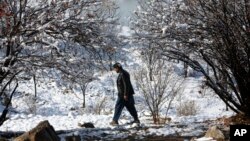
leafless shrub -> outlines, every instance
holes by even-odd
[[[95,113],[99,115],[103,112],[101,111],[104,111],[105,107],[106,107],[107,97],[102,97],[104,98],[100,98],[96,104],[94,108]]]
[[[166,112],[167,113],[173,100],[180,91],[181,89],[182,79],[178,78],[177,77],[173,72],[170,66],[165,65],[165,62],[159,59],[156,63],[158,64],[153,66],[156,66],[151,70],[153,74],[152,76],[149,75],[148,70],[143,69],[139,71],[135,74],[135,78],[138,83],[138,85],[141,90],[145,100],[145,102],[151,113],[154,123],[158,124],[160,121],[160,111],[162,110],[162,106],[166,104],[167,105]]]
[[[181,101],[179,105],[177,107],[177,114],[180,116],[185,116],[196,115],[198,113],[199,109],[199,108],[195,101],[193,100],[189,100],[187,101]]]

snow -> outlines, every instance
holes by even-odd
[[[207,137],[201,137],[203,138],[195,139],[195,141],[217,141],[212,139],[214,138]]]
[[[117,35],[122,36],[128,37],[131,36],[133,32],[132,31],[129,27],[125,26],[120,27],[122,28],[121,32]]]
[[[152,134],[154,134],[158,136],[165,135],[170,135],[175,133],[175,130],[172,128],[161,128],[159,129],[149,129],[148,131]]]
[[[188,24],[184,23],[185,24],[179,23],[177,23],[176,26],[178,28],[188,28]]]
[[[34,127],[40,122],[47,119],[56,131],[61,130],[71,131],[72,130],[80,130],[72,133],[85,135],[87,131],[89,132],[88,136],[101,136],[105,133],[110,134],[115,138],[124,138],[128,136],[128,134],[121,133],[120,130],[134,128],[134,126],[124,126],[117,128],[110,126],[109,123],[112,119],[117,95],[116,84],[116,80],[117,74],[114,72],[98,72],[93,75],[99,79],[93,81],[88,85],[86,93],[86,108],[82,109],[82,95],[80,90],[76,89],[70,89],[57,85],[57,82],[51,79],[46,79],[38,82],[37,94],[37,98],[34,100],[34,93],[33,80],[21,82],[18,88],[18,92],[13,99],[11,112],[9,114],[10,119],[5,122],[0,128],[0,131],[6,132],[9,131],[28,131]],[[226,111],[226,105],[215,95],[213,91],[208,89],[202,94],[200,93],[202,84],[204,77],[188,77],[183,84],[183,93],[176,100],[175,98],[167,116],[164,108],[160,114],[171,118],[171,121],[163,126],[152,124],[150,113],[143,100],[143,96],[136,86],[136,82],[133,76],[138,68],[141,68],[142,60],[138,57],[139,52],[136,51],[136,47],[123,48],[126,53],[126,61],[121,61],[125,69],[129,71],[131,75],[132,83],[136,90],[135,98],[137,111],[143,127],[149,127],[149,129],[144,131],[130,130],[131,134],[135,133],[142,135],[137,138],[141,138],[146,135],[155,135],[162,136],[172,135],[177,132],[181,132],[183,136],[198,136],[204,133],[202,129],[203,125],[192,123],[200,123],[209,120],[214,120],[220,117],[233,115],[233,111]],[[185,116],[181,116],[177,114],[176,108],[179,104],[189,100],[194,101],[198,107],[198,111],[196,115]],[[120,124],[124,124],[128,122],[132,119],[128,112],[124,109],[120,120]],[[77,125],[86,122],[92,122],[97,129],[83,129]],[[183,68],[182,64],[175,64],[173,69],[175,74],[180,75]],[[129,36],[131,35],[131,30],[127,27],[123,27],[120,35]],[[179,128],[174,125],[177,123],[186,127],[184,128]],[[207,137],[196,140],[201,141],[210,140]],[[99,105],[103,99],[105,100],[103,105]],[[177,25],[180,27],[186,27],[186,25]],[[0,105],[1,111],[4,107]],[[153,126],[157,126],[157,128],[153,128]],[[66,135],[61,135],[62,137]]]
[[[78,127],[78,123],[82,123],[85,121],[94,123],[98,125],[98,128],[107,128],[106,122],[102,122],[105,121],[110,121],[111,117],[112,118],[109,114],[109,116],[102,115],[96,116],[98,115],[77,115],[73,114],[72,116],[69,112],[69,115],[53,115],[49,116],[33,115],[29,115],[19,114],[21,115],[11,117],[10,120],[6,121],[2,127],[1,126],[1,132],[2,131],[28,131],[33,128],[40,122],[46,120],[48,120],[50,123],[55,129],[56,130],[67,130],[80,129],[80,127]],[[2,129],[6,129],[4,130],[2,130]]]

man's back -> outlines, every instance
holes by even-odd
[[[134,94],[134,90],[130,80],[130,76],[128,72],[125,70],[121,70],[117,79],[117,85],[119,97],[120,96],[128,95],[129,96]]]

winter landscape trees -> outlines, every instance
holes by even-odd
[[[57,130],[79,131],[79,138],[85,138],[89,134],[91,138],[106,139],[114,137],[123,138],[131,138],[123,133],[133,135],[136,140],[145,136],[178,135],[194,135],[201,136],[209,121],[217,124],[219,120],[215,122],[211,121],[225,115],[230,116],[238,112],[250,117],[250,98],[249,94],[250,80],[249,38],[250,34],[250,3],[246,0],[138,0],[138,6],[131,18],[125,17],[118,17],[116,0],[0,0],[0,110],[3,114],[0,118],[0,131],[6,132],[11,131],[25,131],[34,126],[35,122],[42,120],[49,120]],[[137,133],[132,125],[125,125],[130,120],[125,111],[121,116],[121,124],[125,124],[124,128],[117,130],[108,125],[114,110],[116,94],[116,73],[110,71],[112,65],[116,61],[120,62],[127,71],[131,72],[131,79],[135,92],[135,102],[139,117],[145,129]],[[89,132],[81,131],[78,126],[80,122],[91,122],[95,124],[96,129]],[[164,117],[172,121],[165,126]],[[196,122],[201,122],[204,126],[192,126]],[[205,85],[209,87],[208,91],[201,92]],[[121,7],[129,0],[121,0]],[[132,20],[129,26],[124,19]],[[225,103],[232,110],[226,111]],[[198,127],[203,129],[196,132],[190,130],[196,131]],[[123,10],[127,10],[124,5]]]
[[[182,61],[195,70],[202,73],[206,79],[206,84],[215,91],[215,92],[231,109],[237,113],[242,113],[249,116],[250,112],[249,93],[250,79],[249,54],[250,45],[249,18],[250,13],[249,6],[249,1],[241,0],[242,1],[213,0],[209,1],[203,0],[196,0],[190,1],[186,0],[180,1],[156,0],[158,1],[143,2],[144,6],[140,6],[136,14],[139,13],[145,17],[139,15],[139,19],[134,21],[138,27],[145,27],[144,32],[139,33],[142,37],[138,38],[141,40],[146,39],[152,40],[158,44],[158,50],[162,50],[162,55],[168,58]],[[153,14],[147,7],[153,7],[158,14]],[[161,5],[166,5],[167,3],[168,7]]]
[[[93,68],[104,68],[108,66],[103,64],[106,58],[103,54],[116,47],[116,44],[119,44],[119,40],[112,31],[116,30],[115,4],[111,2],[110,3],[97,0],[91,0],[85,1],[81,0],[0,0],[0,18],[1,22],[0,26],[1,62],[0,76],[1,92],[1,97],[6,96],[10,96],[5,94],[7,85],[12,86],[10,81],[24,78],[16,75],[21,74],[29,79],[33,77],[34,81],[38,81],[40,76],[49,77],[51,73],[56,74],[63,80],[61,84],[66,81],[68,86],[70,81],[78,85],[85,90],[86,83],[92,80]],[[112,61],[111,57],[108,61]]]

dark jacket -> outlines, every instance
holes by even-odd
[[[121,97],[125,96],[123,95],[132,96],[134,94],[134,90],[131,83],[130,78],[130,76],[128,72],[122,69],[117,79],[117,83],[118,95]]]

